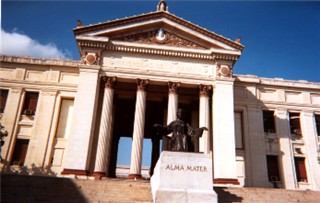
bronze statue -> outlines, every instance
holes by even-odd
[[[163,150],[173,151],[190,152],[194,152],[196,147],[195,146],[195,140],[202,136],[203,132],[203,130],[209,130],[205,127],[204,127],[193,129],[188,123],[184,121],[184,114],[183,109],[178,109],[177,114],[177,120],[171,122],[167,127],[156,124],[153,126],[156,128],[157,134],[163,136]],[[166,136],[171,133],[172,133],[172,137]]]

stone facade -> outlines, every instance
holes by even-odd
[[[133,138],[131,161],[127,174],[128,178],[143,178],[141,162],[144,139],[152,139],[152,155],[151,172],[159,155],[160,138],[155,136],[151,126],[155,123],[166,124],[175,119],[175,113],[178,107],[182,107],[188,112],[189,122],[194,127],[204,126],[209,129],[199,141],[198,150],[202,153],[209,154],[213,162],[213,182],[217,186],[262,187],[280,187],[290,189],[305,189],[320,190],[319,135],[320,97],[320,83],[264,78],[254,76],[233,74],[233,67],[240,55],[243,47],[238,41],[233,41],[211,32],[171,14],[164,9],[154,12],[93,25],[76,27],[74,31],[81,55],[81,60],[77,61],[10,56],[0,55],[1,113],[1,121],[8,133],[1,154],[4,161],[1,165],[1,171],[21,171],[26,170],[30,173],[35,173],[36,169],[60,176],[70,176],[99,178],[116,176],[116,161],[120,136]]]

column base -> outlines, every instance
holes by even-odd
[[[240,185],[240,183],[237,179],[225,178],[217,178],[219,179],[214,179],[214,184],[229,184],[236,185]]]
[[[61,173],[61,175],[76,175],[87,176],[89,173],[89,171],[85,170],[67,169],[64,169]]]
[[[141,175],[142,174],[129,174],[128,177],[128,179],[135,179],[142,180],[143,179]]]
[[[104,172],[93,172],[92,176],[93,176],[95,180],[100,180],[103,178],[101,177],[106,177],[106,173]]]

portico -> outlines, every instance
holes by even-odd
[[[88,174],[93,170],[93,177],[115,176],[115,166],[119,140],[121,136],[132,137],[131,163],[128,178],[141,178],[141,171],[143,143],[144,139],[153,139],[152,161],[151,166],[154,166],[159,154],[160,138],[156,138],[152,129],[153,123],[161,123],[165,125],[176,119],[176,114],[178,107],[184,108],[188,113],[189,123],[195,127],[201,126],[209,129],[200,139],[196,151],[207,154],[215,154],[214,158],[216,175],[219,180],[232,180],[237,183],[235,173],[236,167],[233,121],[233,94],[232,69],[233,65],[241,54],[243,47],[240,43],[222,37],[172,15],[163,7],[159,6],[156,12],[90,26],[80,26],[74,29],[75,36],[82,56],[82,68],[91,74],[82,74],[95,78],[80,78],[83,83],[83,94],[80,87],[75,103],[76,114],[87,115],[88,108],[93,116],[89,122],[78,127],[77,118],[73,119],[73,131],[66,154],[67,163],[64,168],[62,175],[75,174]],[[221,153],[230,156],[228,164],[229,171],[225,171],[220,175],[219,163],[225,162],[217,155]],[[89,92],[96,95],[85,100],[93,100],[89,103],[77,102],[83,100]],[[223,140],[221,136],[228,127],[228,140]],[[220,95],[222,94],[231,102],[227,105]],[[223,142],[224,149],[231,149],[227,152],[218,150]],[[83,155],[72,162],[75,153]],[[230,112],[224,115],[227,119],[223,119],[221,112]],[[88,128],[87,132],[82,130]]]

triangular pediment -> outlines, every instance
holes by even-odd
[[[77,40],[88,41],[93,41],[97,42],[100,41],[104,43],[115,44],[118,42],[127,43],[133,46],[136,44],[140,46],[147,45],[154,45],[164,47],[168,47],[181,48],[193,50],[210,50],[219,53],[219,52],[240,55],[243,47],[240,43],[221,36],[207,30],[169,13],[161,11],[130,17],[93,25],[85,26],[79,26],[73,30]],[[158,37],[160,31],[164,34]]]
[[[145,44],[163,45],[167,46],[180,47],[188,48],[201,49],[205,49],[209,48],[197,43],[183,38],[167,31],[161,30],[152,30],[154,31],[150,31],[137,34],[127,35],[128,36],[115,37],[110,40],[113,40],[127,42],[131,42]],[[159,32],[161,32],[162,35],[159,35]]]

